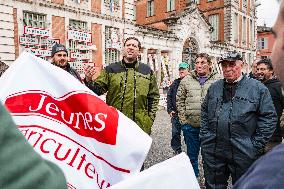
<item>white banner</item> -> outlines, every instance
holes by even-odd
[[[108,106],[84,85],[67,72],[27,52],[23,52],[21,55],[0,78],[0,84],[1,88],[0,95],[1,100],[10,111],[14,119],[20,130],[37,152],[47,159],[55,163],[64,171],[68,184],[68,188],[85,189],[106,188],[113,185],[130,176],[139,172],[151,144],[151,138],[139,128],[136,124],[121,113],[112,107]]]
[[[155,165],[146,170],[141,172],[136,175],[117,184],[108,189],[187,189],[185,188],[194,189],[200,189],[199,185],[194,173],[192,166],[188,157],[185,153],[183,153],[176,156],[165,161]]]

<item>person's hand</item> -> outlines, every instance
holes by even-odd
[[[97,67],[89,66],[85,69],[85,78],[87,82],[92,81],[90,80],[95,80],[99,75],[100,73]]]
[[[176,113],[173,111],[169,113],[169,114],[172,119],[173,115],[174,117]]]

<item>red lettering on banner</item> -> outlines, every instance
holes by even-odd
[[[5,104],[12,114],[37,114],[46,116],[56,120],[64,124],[81,136],[91,137],[100,142],[113,145],[116,145],[116,139],[118,123],[118,113],[113,107],[107,106],[104,102],[93,95],[86,93],[79,93],[73,92],[59,98],[55,98],[43,92],[37,91],[28,91],[9,96],[6,100]]]
[[[99,172],[97,172],[94,164],[88,161],[88,160],[93,159],[89,156],[87,161],[87,155],[79,149],[81,148],[76,146],[74,150],[63,143],[58,142],[55,138],[45,138],[46,131],[43,129],[35,128],[36,130],[35,132],[33,126],[30,126],[31,127],[27,129],[23,129],[21,125],[19,128],[21,132],[26,134],[25,136],[32,145],[33,141],[37,141],[38,145],[34,145],[33,144],[34,148],[39,148],[40,151],[44,153],[49,154],[55,159],[65,163],[75,170],[76,171],[82,171],[85,175],[87,177],[90,179],[94,179],[100,189],[105,189],[111,186],[111,184],[101,177],[102,177]],[[68,149],[64,156],[65,157],[59,157],[58,154],[61,149],[62,152],[61,148]],[[76,166],[74,167],[73,163],[78,165]],[[78,154],[80,154],[80,158],[78,158]],[[70,163],[69,159],[71,158],[71,159]],[[24,126],[25,127],[29,127],[29,126]],[[26,136],[30,136],[29,138]]]

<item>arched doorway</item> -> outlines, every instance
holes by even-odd
[[[194,61],[198,52],[199,52],[199,50],[197,42],[194,38],[190,37],[185,41],[185,42],[183,46],[182,57],[182,61],[187,62],[190,66],[191,71],[193,68],[194,70]]]

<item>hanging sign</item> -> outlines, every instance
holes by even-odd
[[[68,30],[68,34],[67,37],[69,40],[73,40],[87,42],[91,43],[92,39],[91,41],[91,33],[84,32],[73,30]]]
[[[24,27],[24,34],[39,36],[47,37],[51,36],[49,34],[49,30],[42,28],[36,28],[25,26]]]

